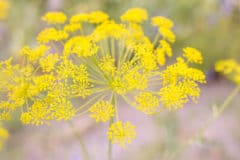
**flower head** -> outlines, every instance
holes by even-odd
[[[121,17],[121,19],[123,22],[127,22],[140,23],[146,20],[147,20],[148,16],[147,11],[145,9],[139,8],[134,8],[130,9],[124,13]]]
[[[135,139],[136,135],[135,126],[133,126],[130,122],[126,122],[124,123],[120,121],[116,121],[118,122],[113,123],[110,127],[108,131],[108,137],[113,144],[116,143],[118,143],[121,147],[125,147],[126,143],[131,143],[132,139]]]
[[[191,47],[187,47],[183,49],[184,54],[183,55],[188,61],[192,63],[196,63],[201,64],[203,60],[202,57],[201,52],[196,49]]]
[[[107,121],[112,117],[114,116],[114,108],[111,103],[110,103],[107,101],[99,101],[92,106],[91,107],[89,111],[92,113],[90,116],[95,119],[96,119],[96,122],[103,121],[101,122],[105,122]]]
[[[60,12],[49,12],[45,14],[42,18],[43,21],[45,21],[50,24],[60,24],[64,23],[67,19],[66,15],[64,13]]]

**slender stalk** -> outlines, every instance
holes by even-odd
[[[74,125],[70,120],[69,123],[69,124],[75,136],[78,140],[81,150],[81,151],[83,155],[83,159],[86,160],[90,160],[90,157],[85,145],[80,134],[75,130]]]
[[[156,46],[158,41],[160,37],[160,36],[159,32],[158,32],[155,37],[153,43],[154,48]]]
[[[227,107],[229,107],[229,105],[231,102],[237,95],[240,90],[240,86],[237,86],[230,94],[222,104],[222,105],[219,106],[216,112],[213,117],[212,117],[200,128],[197,131],[191,138],[186,141],[188,142],[182,145],[173,153],[169,155],[166,159],[169,160],[176,159],[181,152],[189,146],[192,145],[192,142],[196,141],[200,138],[201,138],[204,133],[209,126],[213,124],[216,119],[220,116]]]
[[[111,50],[112,58],[116,59],[115,54],[115,43],[114,38],[111,38],[110,42],[111,40]]]
[[[112,143],[110,139],[108,141],[108,160],[112,160]],[[115,102],[116,98],[115,100],[115,95],[116,94],[112,93],[111,100],[112,105],[115,106]],[[114,117],[111,117],[110,121],[109,122],[109,128],[110,128],[114,121]]]
[[[82,109],[86,107],[84,106],[86,106],[93,102],[97,100],[102,99],[106,96],[105,95],[99,94],[98,94],[94,96],[85,103],[76,109],[76,112],[78,112]]]

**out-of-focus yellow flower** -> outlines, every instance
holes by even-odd
[[[203,60],[201,53],[201,52],[194,48],[190,47],[187,47],[183,49],[183,55],[188,61],[188,62],[192,63],[196,63],[201,64]]]
[[[157,17],[153,17],[152,20],[152,25],[155,26],[165,28],[171,29],[173,27],[174,23],[169,19],[165,17],[159,16],[155,16]]]
[[[96,24],[100,23],[104,23],[103,22],[108,20],[109,16],[105,13],[101,11],[96,11],[89,13],[89,14],[87,22],[92,23],[96,23]]]
[[[113,144],[117,143],[118,144],[122,147],[125,147],[126,143],[131,143],[132,139],[135,139],[136,135],[135,126],[133,126],[130,122],[126,122],[124,123],[120,121],[116,121],[118,122],[113,123],[110,127],[108,131],[108,137]]]
[[[59,60],[58,54],[48,54],[50,55],[46,55],[48,56],[39,60],[41,61],[39,62],[41,67],[44,72],[48,72],[52,71],[55,67],[54,67],[55,65]]]
[[[117,39],[119,39],[124,34],[125,30],[124,26],[122,24],[118,24],[113,21],[105,21],[105,22],[97,26],[93,32],[91,36],[94,41],[98,41],[97,42],[103,39],[109,38],[111,37]]]
[[[79,23],[71,23],[64,26],[64,31],[68,33],[71,33],[82,29],[82,25]]]
[[[108,20],[109,18],[109,16],[105,13],[101,11],[92,11],[94,12],[86,13],[82,13],[72,16],[72,18],[70,20],[71,23],[79,23],[86,22],[96,24],[103,23],[103,22]]]
[[[169,57],[172,57],[172,49],[169,43],[164,40],[160,40],[160,45],[156,50],[156,58],[159,65],[162,66],[165,64],[166,60],[165,54],[166,55]]]
[[[40,43],[45,44],[51,41],[57,41],[66,40],[64,39],[68,38],[68,34],[65,31],[59,30],[54,29],[56,28],[47,28],[45,29],[39,33],[37,37],[37,41]]]
[[[0,20],[2,20],[6,19],[8,13],[9,5],[10,7],[8,0],[0,0]]]
[[[62,24],[66,22],[67,18],[65,14],[61,12],[49,12],[45,14],[42,18],[42,20],[47,22],[49,24]]]
[[[166,28],[159,28],[159,31],[165,40],[170,41],[168,42],[174,43],[176,38],[175,39],[175,35],[170,29]]]
[[[97,54],[98,49],[97,45],[89,38],[84,37],[80,36],[75,36],[77,37],[72,38],[66,42],[66,44],[64,46],[64,54],[68,55],[73,54],[75,54],[79,56],[80,57],[86,57],[94,55],[96,52]]]
[[[215,66],[215,70],[218,72],[220,72],[224,74],[229,74],[234,71],[234,70],[237,66],[238,65],[236,61],[233,59],[229,59],[225,60],[221,60],[217,62],[216,62]]]
[[[225,60],[220,60],[215,63],[215,71],[223,74],[228,77],[228,78],[234,82],[239,85],[240,83],[240,64],[238,63],[233,59],[227,59]]]
[[[147,20],[148,16],[148,14],[146,10],[141,8],[132,8],[128,10],[121,16],[121,21],[126,22],[141,23],[146,20]]]
[[[23,48],[20,52],[21,55],[26,56],[27,56],[28,60],[33,62],[39,60],[49,49],[50,48],[44,45],[41,45],[37,47],[33,49],[32,49],[28,46],[23,47]]]

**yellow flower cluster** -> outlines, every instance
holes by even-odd
[[[172,57],[173,53],[171,45],[175,40],[175,36],[172,31],[173,23],[170,19],[158,16],[151,19],[153,27],[158,27],[158,32],[154,41],[145,35],[141,23],[148,20],[148,14],[146,10],[141,8],[132,8],[125,12],[121,17],[121,23],[110,19],[106,13],[100,11],[78,14],[68,18],[63,12],[52,12],[45,14],[42,18],[49,25],[41,31],[37,37],[38,44],[33,49],[27,45],[19,52],[23,62],[18,64],[11,58],[0,63],[0,92],[1,96],[0,103],[0,116],[1,120],[7,120],[11,118],[12,112],[19,108],[22,112],[20,118],[22,123],[37,125],[48,124],[54,120],[66,120],[87,113],[98,122],[103,122],[110,121],[110,126],[108,132],[108,137],[110,141],[124,147],[126,143],[130,143],[136,136],[135,126],[128,122],[122,122],[118,114],[119,100],[123,100],[138,110],[146,114],[153,114],[166,109],[170,110],[181,108],[185,104],[191,100],[195,102],[200,93],[199,83],[205,83],[205,76],[202,71],[191,66],[192,63],[202,63],[201,53],[196,49],[188,47],[183,49],[183,56],[178,57],[175,63],[169,66],[165,66],[167,59]],[[76,106],[74,102],[80,102],[81,106]]]
[[[215,63],[215,68],[216,72],[222,73],[222,74],[226,76],[231,80],[237,84],[239,85],[240,83],[240,64],[238,63],[233,59],[228,59],[224,60],[219,60],[219,61]]]
[[[124,22],[135,23],[140,23],[146,20],[147,20],[148,16],[148,14],[146,10],[139,8],[131,8],[133,9],[129,10],[121,16],[121,20]]]
[[[89,110],[92,114],[90,116],[95,119],[96,119],[96,122],[100,122],[99,121],[105,122],[109,120],[110,118],[114,116],[114,108],[110,102],[106,101],[99,101],[93,105]]]
[[[136,137],[135,126],[134,126],[130,124],[132,123],[128,122],[123,123],[122,121],[117,121],[111,125],[108,131],[108,138],[112,141],[113,145],[114,143],[118,143],[121,147],[125,147],[126,143],[131,143],[132,139],[134,139]]]
[[[195,48],[189,47],[187,47],[183,49],[184,54],[182,55],[189,61],[187,62],[193,63],[197,63],[201,64],[203,60],[202,59],[201,53],[197,50]]]
[[[159,33],[162,34],[163,38],[167,40],[172,43],[176,42],[175,41],[175,36],[173,32],[171,30],[174,25],[174,24],[170,19],[160,16],[155,16],[157,17],[153,17],[152,20],[152,25],[158,27]]]
[[[67,19],[66,15],[64,13],[60,12],[49,12],[45,14],[42,18],[42,20],[47,22],[49,24],[63,24]]]

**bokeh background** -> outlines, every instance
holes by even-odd
[[[123,104],[119,112],[122,119],[127,119],[137,126],[137,138],[128,148],[122,149],[114,146],[114,160],[163,160],[168,159],[169,155],[174,155],[171,159],[184,160],[188,159],[201,160],[240,160],[240,110],[239,105],[240,101],[239,96],[233,101],[220,117],[205,129],[203,134],[186,146],[182,144],[186,144],[213,115],[213,106],[221,104],[228,95],[234,89],[235,85],[214,72],[214,64],[218,59],[233,58],[240,61],[240,0],[9,0],[10,5],[6,19],[0,21],[0,59],[5,59],[10,56],[16,56],[23,45],[32,45],[36,43],[35,37],[44,26],[40,19],[43,14],[48,11],[62,11],[69,15],[81,12],[97,10],[101,10],[107,12],[114,19],[119,20],[119,16],[130,7],[142,7],[148,10],[150,16],[159,15],[165,16],[171,19],[175,22],[174,33],[175,31],[177,39],[173,47],[176,56],[181,53],[181,48],[188,46],[194,47],[198,49],[203,53],[204,63],[201,67],[207,75],[208,80],[208,84],[202,86],[202,94],[197,105],[193,104],[189,104],[182,110],[175,112],[165,112],[157,116],[148,117]],[[71,127],[65,123],[54,123],[50,126],[35,127],[31,126],[22,126],[18,121],[12,120],[6,124],[11,136],[0,153],[0,159],[7,160],[82,160],[83,156],[79,142],[73,132]],[[106,160],[107,138],[105,134],[108,126],[104,124],[97,124],[87,116],[82,117],[73,121],[75,131],[82,135],[82,139],[86,145],[86,148],[93,160]],[[154,36],[147,25],[145,27],[145,33],[151,37]]]

